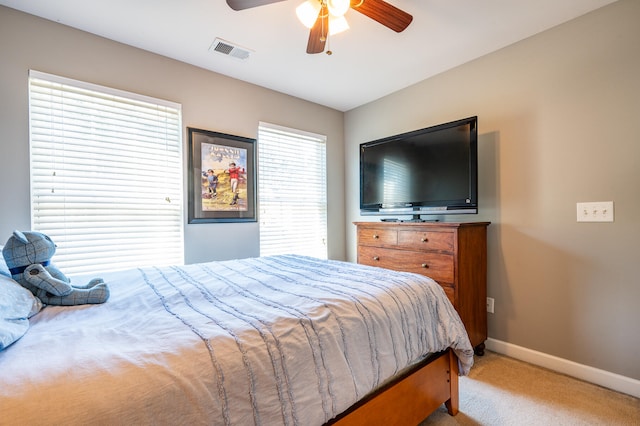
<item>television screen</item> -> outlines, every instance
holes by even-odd
[[[360,149],[360,206],[362,214],[377,214],[394,213],[417,214],[477,213],[477,116],[361,144]]]

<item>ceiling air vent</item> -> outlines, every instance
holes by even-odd
[[[216,52],[242,60],[246,59],[250,56],[251,50],[244,48],[222,39],[216,38],[213,42],[209,49],[210,52]]]

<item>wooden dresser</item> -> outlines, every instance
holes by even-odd
[[[445,292],[462,319],[476,354],[483,355],[487,336],[486,289],[487,261],[486,238],[488,222],[453,223],[440,222],[356,222],[357,232],[357,263],[422,274],[433,278],[444,288]]]

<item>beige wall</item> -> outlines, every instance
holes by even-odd
[[[328,216],[329,256],[338,260],[345,257],[343,113],[146,52],[0,6],[0,199],[3,207],[0,213],[0,245],[8,238],[12,229],[30,229],[29,195],[28,70],[32,69],[182,103],[183,127],[193,127],[255,138],[259,120],[326,135],[327,149],[329,209]],[[187,263],[238,257],[257,256],[259,252],[259,223],[239,223],[235,224],[185,224],[185,259]],[[187,135],[184,131],[184,158],[187,162]]]
[[[450,217],[445,220],[491,220],[489,232],[488,295],[495,298],[495,314],[489,314],[489,334],[492,338],[640,380],[640,284],[638,244],[640,240],[640,75],[640,1],[622,0],[599,10],[345,114],[346,165],[358,165],[358,143],[472,115],[479,115],[479,176],[480,214],[475,217]],[[349,260],[355,259],[355,231],[350,222],[368,218],[358,216],[358,167],[346,167],[347,247]],[[576,223],[576,201],[615,201],[615,223]]]

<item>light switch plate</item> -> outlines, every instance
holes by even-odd
[[[614,208],[613,201],[606,201],[604,202],[577,202],[577,222],[614,222]]]

